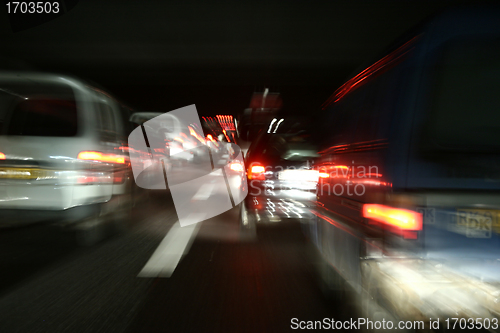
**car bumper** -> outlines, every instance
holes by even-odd
[[[246,199],[246,205],[248,212],[256,217],[257,222],[275,222],[280,221],[283,219],[307,219],[312,217],[312,213],[310,213],[309,207],[313,207],[316,197],[315,192],[311,192],[298,190],[283,190],[270,195],[263,195],[265,194],[255,195],[249,193]]]
[[[447,318],[479,318],[492,320],[500,316],[500,303],[498,302],[500,293],[500,281],[486,281],[458,272],[447,264],[432,260],[403,258],[373,258],[362,261],[362,274],[365,278],[365,288],[377,304],[385,304],[387,310],[397,318],[409,320],[420,320],[425,321],[429,318],[439,318],[443,321]]]
[[[92,205],[79,206],[63,210],[51,210],[29,209],[0,209],[0,228],[5,228],[22,226],[37,223],[54,223],[69,224],[88,219],[92,217],[98,216],[101,210],[101,204],[94,204]]]

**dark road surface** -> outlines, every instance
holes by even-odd
[[[301,233],[299,222],[292,220],[258,226],[255,234],[242,233],[239,224],[239,207],[202,223],[189,250],[170,277],[147,278],[137,277],[177,219],[171,198],[154,196],[146,203],[142,203],[134,216],[135,224],[128,232],[112,235],[93,247],[83,248],[75,245],[71,232],[48,226],[38,226],[0,231],[0,332],[256,332],[291,332],[291,319],[308,320],[320,320],[324,318],[349,319],[355,315],[348,304],[335,304],[325,301],[318,286],[312,249]]]

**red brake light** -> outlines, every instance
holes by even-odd
[[[265,169],[263,166],[259,165],[253,165],[252,167],[251,165],[250,171],[248,175],[248,178],[251,179],[261,180],[265,180]]]
[[[83,160],[98,160],[98,161],[102,159],[102,153],[90,151],[83,151],[79,153],[77,158]]]
[[[263,173],[265,172],[265,168],[262,166],[252,166],[251,171],[251,173]]]
[[[365,204],[363,207],[363,217],[371,219],[400,229],[404,231],[415,231],[422,230],[422,216],[421,214],[411,210],[397,208],[376,204]]]
[[[188,128],[190,132],[191,135],[197,139],[202,143],[204,144],[206,143],[204,138],[200,135],[190,126],[188,126]]]
[[[329,174],[324,172],[320,172],[319,175],[320,178],[329,178],[330,176]]]
[[[0,153],[0,160],[5,160],[6,158],[5,154],[1,152]]]
[[[116,156],[112,157],[112,160],[114,163],[123,164],[125,163],[125,158],[123,157]]]

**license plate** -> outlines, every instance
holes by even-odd
[[[420,208],[420,207],[416,209],[417,211],[418,212],[422,214],[424,224],[435,224],[435,214],[436,216],[435,208]]]
[[[472,238],[491,238],[492,232],[498,230],[498,217],[499,211],[493,210],[458,209],[456,213],[456,227],[462,231],[467,237]]]
[[[39,169],[33,168],[0,168],[0,179],[25,179],[23,180],[35,179],[39,178],[43,172],[44,171]]]

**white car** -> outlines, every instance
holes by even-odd
[[[16,226],[29,223],[50,222],[65,225],[77,225],[82,231],[86,243],[95,233],[96,227],[106,221],[124,221],[133,200],[133,182],[127,148],[127,138],[132,128],[129,122],[130,111],[101,89],[71,77],[42,73],[0,72],[0,226]]]

